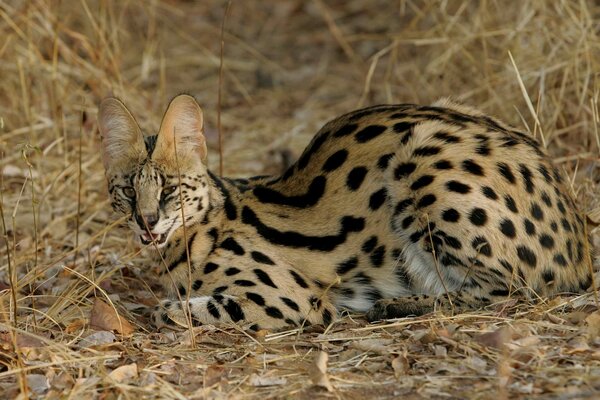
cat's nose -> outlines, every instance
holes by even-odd
[[[140,216],[139,214],[136,214],[136,219],[141,228],[145,228],[152,229],[157,223],[159,219],[159,217],[158,213],[147,213],[149,214],[144,214]]]

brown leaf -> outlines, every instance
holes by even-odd
[[[110,373],[107,377],[108,379],[119,383],[126,382],[138,376],[138,368],[136,363],[131,363],[133,364],[124,365],[117,368]]]
[[[214,364],[207,367],[203,377],[204,381],[204,386],[209,387],[221,381],[225,377],[227,372],[223,366],[218,364]]]
[[[512,339],[514,332],[509,327],[503,327],[495,331],[486,333],[481,335],[474,338],[475,341],[484,346],[499,349],[503,347],[506,343]]]
[[[585,318],[585,321],[587,325],[587,332],[590,337],[590,339],[593,339],[597,337],[600,337],[600,311],[596,311]]]
[[[93,305],[90,316],[90,326],[95,329],[104,330],[115,331],[127,336],[132,334],[135,328],[125,319],[117,314],[113,308],[98,298],[96,298]]]
[[[322,351],[319,351],[316,356],[314,362],[314,368],[311,369],[309,373],[313,384],[324,388],[331,392],[334,390],[332,385],[327,374],[327,370],[328,354]]]
[[[394,371],[394,376],[398,379],[406,375],[410,368],[410,364],[407,357],[407,352],[405,351],[393,359],[391,364]]]
[[[24,347],[30,348],[35,347],[43,347],[47,345],[40,339],[32,335],[28,334],[23,334],[17,333],[17,346],[21,348]],[[10,333],[6,332],[0,332],[0,343],[6,343],[11,345],[13,344],[13,340]]]

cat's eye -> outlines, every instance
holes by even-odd
[[[122,190],[125,196],[126,196],[129,198],[134,198],[136,194],[134,188],[130,186],[126,187],[123,187]]]
[[[177,188],[177,186],[166,186],[162,191],[162,193],[164,196],[172,194]]]

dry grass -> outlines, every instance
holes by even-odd
[[[95,119],[99,99],[112,93],[122,98],[148,130],[155,130],[169,98],[183,91],[193,94],[204,108],[213,169],[218,171],[217,132],[220,34],[227,1],[186,1],[0,0],[0,179],[2,214],[0,245],[0,398],[26,397],[71,398],[314,398],[393,398],[491,398],[597,398],[600,394],[600,313],[592,295],[559,299],[536,305],[506,304],[489,310],[451,317],[440,314],[370,326],[358,316],[346,316],[325,330],[252,335],[234,329],[198,328],[193,342],[189,333],[155,333],[135,305],[154,303],[154,267],[149,268],[135,243],[109,212]],[[600,5],[593,1],[410,0],[398,1],[246,1],[233,3],[226,22],[221,92],[224,173],[238,176],[277,171],[303,148],[320,125],[336,115],[364,105],[386,102],[428,103],[442,96],[454,96],[527,130],[543,140],[572,179],[574,192],[593,223],[600,222],[596,163],[599,146]],[[135,329],[128,336],[90,329],[91,306],[98,297],[113,305]],[[592,231],[596,248],[600,245],[600,235]],[[122,324],[113,329],[128,332]]]

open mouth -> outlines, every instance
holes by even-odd
[[[160,245],[164,243],[168,235],[164,234],[158,234],[146,232],[145,232],[140,235],[140,239],[143,245],[147,245],[154,242],[158,245]]]

